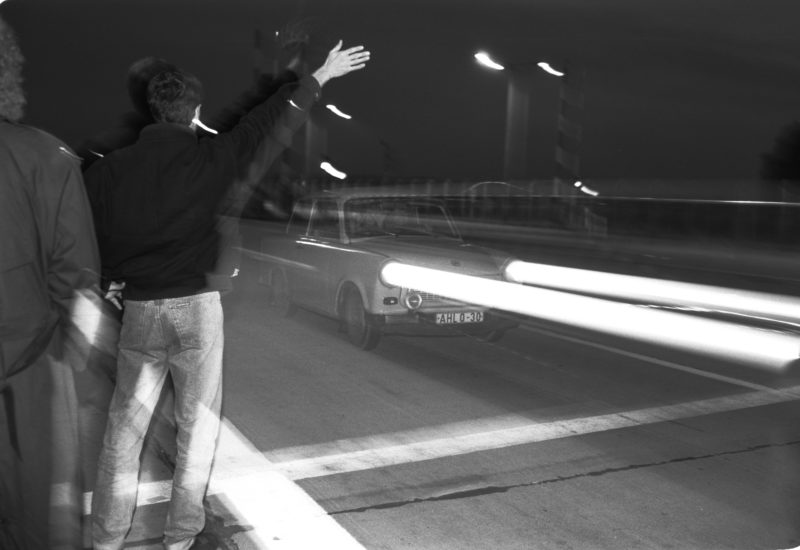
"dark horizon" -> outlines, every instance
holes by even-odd
[[[201,77],[206,89],[205,116],[212,117],[252,84],[254,30],[268,34],[292,21],[302,21],[311,36],[312,66],[339,37],[348,45],[362,43],[374,53],[370,67],[352,79],[326,87],[318,117],[328,117],[323,104],[333,102],[354,115],[353,124],[327,119],[329,152],[349,173],[381,173],[388,149],[396,175],[488,179],[501,176],[506,92],[505,76],[478,67],[471,55],[481,48],[510,63],[544,59],[579,63],[586,68],[581,175],[593,179],[758,179],[761,155],[769,151],[782,128],[798,118],[800,73],[800,38],[793,28],[800,6],[787,0],[771,0],[757,6],[744,0],[692,2],[617,0],[599,5],[588,1],[418,2],[369,2],[354,0],[333,6],[323,1],[261,3],[249,0],[173,2],[7,0],[0,12],[17,31],[26,59],[27,122],[50,131],[74,147],[87,138],[118,125],[129,107],[124,85],[125,72],[132,61],[149,54],[164,57]],[[552,177],[558,84],[538,76],[534,83],[530,120],[531,178]]]

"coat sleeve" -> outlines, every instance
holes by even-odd
[[[74,291],[89,288],[96,288],[99,282],[99,257],[91,211],[78,162],[67,148],[59,148],[49,166],[51,173],[44,176],[51,179],[50,184],[44,183],[38,189],[47,196],[40,203],[45,211],[42,215],[44,233],[42,237],[49,251],[47,275],[48,289],[61,314],[68,316]]]
[[[294,134],[308,119],[313,104],[319,99],[321,92],[320,84],[312,76],[306,76],[296,82],[285,84],[276,92],[249,112],[228,132],[219,135],[214,141],[231,151],[236,159],[239,174],[245,176],[252,171],[253,162],[268,167],[283,150],[291,145]]]

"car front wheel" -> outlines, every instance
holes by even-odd
[[[380,328],[365,309],[359,292],[355,288],[350,288],[345,292],[342,310],[342,318],[348,339],[352,344],[361,349],[368,350],[372,349],[378,344],[381,335]]]

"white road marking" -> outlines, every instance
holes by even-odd
[[[243,435],[227,419],[223,419],[208,491],[208,495],[216,495],[236,517],[238,524],[249,529],[244,533],[257,548],[268,550],[306,550],[310,548],[329,548],[339,550],[364,550],[363,546],[342,527],[318,504],[296,484],[289,479],[277,468]],[[139,484],[137,507],[170,501],[172,481],[159,481]],[[92,493],[84,493],[84,513],[90,513]]]
[[[572,337],[542,328],[535,328],[525,325],[522,329],[547,335],[548,336],[599,349],[665,367],[693,374],[699,376],[759,391],[780,391],[770,387],[727,376],[705,371],[646,355],[628,351],[615,347],[593,342],[578,338]]]
[[[291,449],[291,454],[309,457],[280,462],[271,461],[273,466],[290,479],[297,480],[385,467],[498,449],[556,439],[640,426],[781,403],[800,399],[800,385],[781,390],[759,391],[709,399],[573,419],[519,425],[519,417],[515,415],[498,417],[493,429],[453,435],[454,425],[445,425],[425,430],[429,436],[437,432],[441,436],[419,441],[412,441],[416,431],[396,433]],[[330,451],[338,446],[344,449],[357,449],[339,453]],[[410,442],[387,445],[391,439]],[[455,431],[462,431],[464,423],[457,423]],[[480,422],[484,429],[490,422],[482,418]],[[315,457],[320,451],[327,453]],[[266,455],[275,455],[277,451]]]
[[[273,540],[277,535],[286,549],[295,536],[306,536],[317,530],[329,540],[349,535],[333,520],[327,525],[327,513],[291,481],[400,465],[563,438],[660,423],[783,403],[800,399],[800,385],[782,389],[752,392],[662,406],[547,422],[531,422],[530,417],[520,414],[506,415],[374,436],[342,440],[263,453],[259,451],[226,419],[223,424],[208,494],[227,495],[226,504],[240,511],[244,524],[253,525],[255,534],[268,545],[277,543]],[[141,483],[137,506],[168,501],[172,486],[169,481]],[[268,460],[276,455],[305,457],[282,461]],[[312,524],[319,524],[319,528],[307,529]]]
[[[352,550],[364,548],[303,490],[284,475],[242,434],[225,418],[222,425],[209,492],[218,495],[229,509],[235,513],[240,523],[253,528],[247,534],[258,548],[288,550],[292,549],[327,548],[342,550]]]
[[[356,438],[262,453],[227,420],[223,419],[209,490],[209,495],[217,495],[237,517],[240,524],[252,528],[247,534],[260,549],[300,549],[322,547],[346,550],[364,548],[293,481],[393,466],[541,442],[549,440],[635,427],[800,400],[800,386],[777,389],[713,373],[540,329],[529,329],[567,340],[754,390],[734,395],[621,412],[545,422],[534,422],[525,414],[504,415],[361,438]],[[171,492],[171,481],[140,483],[137,506],[169,501]],[[87,513],[90,509],[91,493],[86,493],[84,505]],[[275,460],[281,456],[297,456],[301,459]]]

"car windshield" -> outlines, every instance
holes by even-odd
[[[351,239],[381,236],[430,236],[452,238],[459,238],[441,202],[405,197],[396,198],[380,198],[352,199],[346,202],[344,210],[347,234]]]

